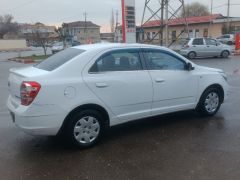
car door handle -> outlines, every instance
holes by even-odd
[[[156,79],[155,80],[156,83],[162,83],[166,81],[163,79],[158,78]]]
[[[96,87],[100,88],[104,88],[109,86],[105,83],[96,83],[96,85],[95,83]]]

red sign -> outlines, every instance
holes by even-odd
[[[237,33],[235,37],[235,49],[238,50],[240,49],[240,33]]]

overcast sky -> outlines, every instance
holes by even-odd
[[[70,22],[75,21],[84,20],[84,12],[87,11],[87,19],[103,27],[102,28],[101,31],[105,32],[110,30],[109,26],[110,22],[111,11],[121,10],[121,0],[0,0],[0,14],[12,14],[16,21],[24,23],[30,23],[41,22],[50,25],[60,25],[64,22]],[[225,6],[228,0],[213,0],[214,4],[213,13],[221,13],[224,15],[226,15],[227,6]],[[143,9],[145,0],[136,0],[136,7],[137,23],[140,23],[143,12]],[[240,11],[238,10],[240,7],[240,0],[231,0],[231,5],[232,3],[230,14],[232,16],[236,16],[240,17]],[[210,0],[201,0],[201,3],[206,4],[210,9]],[[186,3],[191,3],[197,0],[185,0]],[[177,0],[169,0],[176,4]],[[119,16],[119,21],[121,21],[121,16]],[[157,0],[151,0],[154,1],[157,3]]]

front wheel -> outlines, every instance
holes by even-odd
[[[67,133],[68,138],[72,144],[77,146],[81,148],[87,148],[92,146],[97,143],[102,135],[103,129],[103,121],[102,116],[98,111],[92,110],[86,110],[79,112],[74,115],[70,118],[68,123],[66,127]]]
[[[208,116],[212,116],[215,115],[218,111],[221,105],[221,95],[220,91],[216,88],[213,87],[208,89],[203,93],[201,97],[198,105],[197,110],[200,114]]]
[[[228,58],[229,54],[229,52],[225,50],[225,52],[224,50],[221,54],[222,58]]]

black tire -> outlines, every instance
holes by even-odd
[[[189,60],[190,59],[194,59],[196,57],[196,53],[192,51],[193,52],[189,52],[188,55]]]
[[[94,110],[84,110],[75,114],[71,117],[69,119],[67,123],[65,128],[67,137],[67,140],[70,141],[71,144],[78,147],[79,148],[87,148],[91,147],[97,143],[98,143],[101,138],[105,128],[104,129],[103,116],[98,111]],[[86,124],[81,124],[80,120],[85,119],[88,123],[87,117],[91,117],[95,118],[94,121],[96,120],[99,125],[99,129],[97,130],[96,131],[93,127],[91,130],[90,125]],[[96,134],[98,132],[97,138],[91,139],[90,135],[91,136],[90,132],[94,132],[94,130]],[[81,128],[81,132],[75,132],[75,129],[78,125],[80,130]],[[89,137],[89,142],[85,139],[85,137]],[[83,142],[80,141],[85,141],[85,143]]]
[[[209,87],[211,88],[206,89],[203,93],[198,104],[197,109],[196,107],[197,112],[204,116],[211,116],[215,115],[218,111],[220,107],[223,100],[222,100],[223,98],[221,93],[219,89],[214,87]],[[217,106],[214,102],[216,101],[212,101],[212,103],[214,107],[211,112],[210,107],[208,110],[207,106],[207,102],[211,101],[209,100],[209,96],[210,94],[214,94],[215,96],[215,93],[218,97],[218,102]],[[209,101],[206,100],[208,99]]]
[[[225,50],[221,53],[221,57],[224,58],[228,58],[229,56],[229,52]]]

